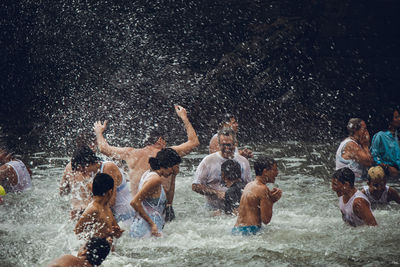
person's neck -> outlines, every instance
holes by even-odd
[[[93,196],[93,201],[97,204],[103,206],[107,205],[109,200],[104,196]]]
[[[353,187],[350,189],[345,192],[344,191],[343,198],[344,202],[347,203],[350,198],[357,192],[357,189],[354,187]]]
[[[256,179],[258,182],[263,184],[266,185],[268,181],[268,177],[258,176],[256,176]]]
[[[235,180],[230,180],[226,181],[227,188],[228,187],[230,187],[236,183],[240,181],[237,179]]]

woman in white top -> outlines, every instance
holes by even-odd
[[[358,118],[353,118],[348,121],[347,129],[349,133],[348,137],[342,141],[336,153],[336,170],[346,167],[350,168],[355,174],[356,181],[366,177],[366,168],[373,164],[373,159],[369,150],[370,136],[364,121]]]

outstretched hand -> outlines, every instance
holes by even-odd
[[[175,106],[175,110],[178,116],[182,119],[187,118],[187,113],[186,109],[179,105],[175,105],[174,108]]]
[[[153,224],[151,227],[151,232],[152,236],[160,237],[161,235],[162,234],[158,232],[158,229],[156,224]]]
[[[252,150],[248,149],[249,148],[244,148],[243,150],[239,150],[239,154],[244,157],[248,159],[249,158],[253,158],[253,155]]]
[[[105,131],[107,124],[108,121],[106,119],[102,124],[101,121],[98,121],[94,123],[94,127],[93,128],[96,134],[97,136],[97,134],[101,134]]]
[[[269,196],[272,202],[274,203],[278,201],[281,197],[282,195],[282,193],[281,189],[275,188],[273,188],[270,192]]]
[[[112,226],[112,235],[116,237],[117,238],[119,238],[121,236],[124,231],[125,230],[123,230],[118,226]]]

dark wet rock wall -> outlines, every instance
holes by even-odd
[[[244,142],[287,139],[324,140],[337,139],[344,135],[345,123],[349,117],[360,116],[367,120],[373,132],[379,129],[379,115],[385,107],[399,103],[399,19],[400,3],[394,0],[376,1],[343,1],[178,1],[134,1],[90,3],[83,1],[7,1],[1,3],[1,91],[5,93],[1,99],[2,129],[11,139],[24,134],[36,137],[45,146],[66,147],[81,129],[89,130],[95,119],[110,119],[110,135],[117,143],[143,145],[148,129],[155,125],[167,132],[177,132],[169,136],[170,140],[182,139],[182,129],[171,108],[173,103],[180,103],[190,109],[190,117],[204,144],[215,131],[221,114],[227,112],[236,114],[241,125],[240,138]]]

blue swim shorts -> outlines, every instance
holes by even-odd
[[[253,225],[251,226],[244,226],[234,227],[232,230],[232,235],[244,235],[242,236],[254,235],[258,232],[259,232],[261,228],[262,227]]]

